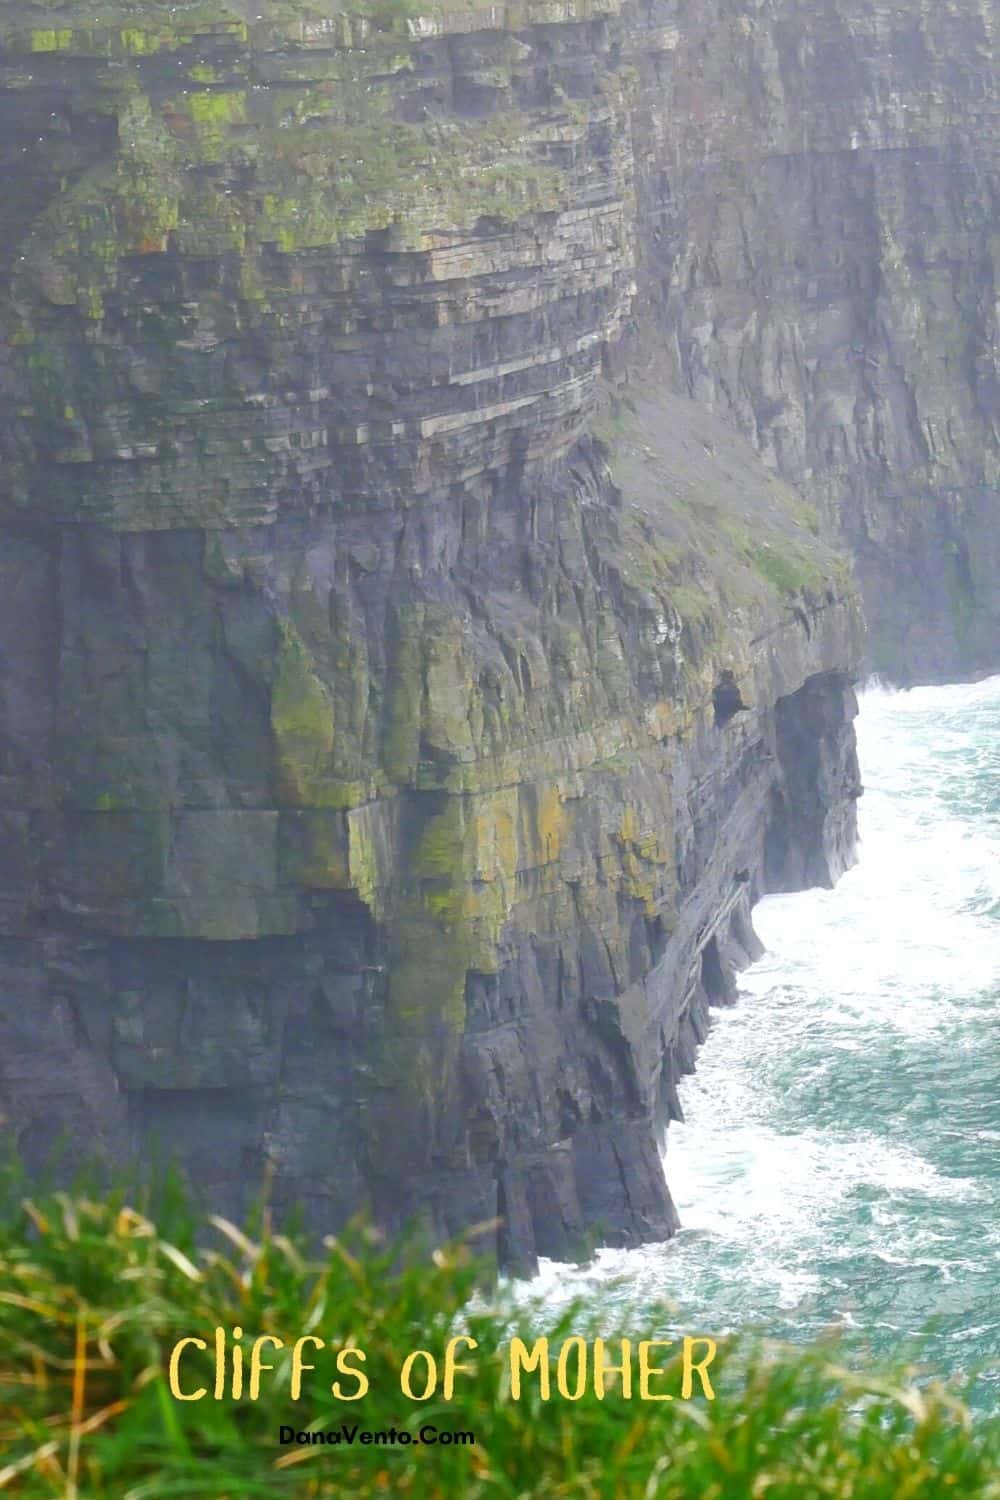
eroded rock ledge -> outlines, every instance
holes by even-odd
[[[97,19],[27,3],[3,23],[0,90],[13,209],[4,222],[0,455],[0,821],[0,1112],[32,1167],[64,1136],[73,1152],[125,1161],[168,1151],[221,1210],[236,1214],[270,1165],[278,1209],[296,1201],[325,1230],[366,1204],[388,1224],[424,1211],[439,1233],[501,1215],[501,1255],[515,1265],[570,1250],[590,1234],[627,1243],[671,1233],[675,1220],[657,1149],[712,1004],[731,997],[733,971],[754,947],[749,908],[762,891],[832,880],[852,854],[858,778],[851,725],[862,616],[846,562],[821,536],[818,515],[718,419],[669,389],[670,370],[636,303],[645,250],[633,139],[636,74],[616,6],[572,3],[410,17],[393,8],[351,16],[273,4],[258,24],[224,3],[139,10],[108,0]]]
[[[32,761],[39,799],[6,813],[3,1105],[29,1163],[39,1164],[60,1134],[113,1160],[169,1152],[220,1207],[235,1213],[270,1163],[277,1206],[301,1201],[312,1223],[329,1229],[365,1202],[390,1224],[423,1209],[440,1233],[501,1214],[501,1256],[515,1264],[577,1248],[588,1234],[626,1243],[669,1234],[676,1224],[657,1149],[713,1003],[729,998],[734,970],[754,947],[749,908],[759,892],[832,880],[852,854],[857,787],[849,665],[859,649],[859,613],[840,566],[796,516],[799,504],[725,430],[684,401],[659,396],[617,410],[607,442],[583,440],[564,466],[495,490],[488,523],[461,536],[463,508],[445,504],[363,531],[317,519],[261,534],[63,532],[53,548],[21,540],[59,599],[57,631],[47,590],[32,593],[52,697],[35,708],[61,720],[52,761]],[[337,725],[371,713],[379,702],[373,786],[351,803],[336,775]],[[94,778],[116,753],[117,779],[67,805],[71,776]],[[795,566],[817,570],[790,593],[776,594],[769,572]],[[729,538],[710,564],[717,527]],[[364,546],[362,569],[340,565]]]

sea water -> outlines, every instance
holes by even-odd
[[[716,1013],[695,1074],[680,1089],[685,1122],[669,1127],[666,1173],[684,1227],[673,1241],[633,1251],[604,1251],[583,1270],[543,1265],[540,1287],[549,1301],[588,1291],[616,1313],[666,1298],[677,1306],[684,1328],[710,1332],[753,1326],[779,1338],[804,1339],[832,1326],[859,1330],[869,1345],[889,1358],[918,1349],[921,1365],[942,1375],[979,1370],[976,1405],[1000,1404],[1000,677],[976,684],[895,692],[873,687],[862,693],[858,732],[862,777],[859,862],[832,890],[768,897],[755,908],[754,921],[768,954],[740,977],[739,1003]]]

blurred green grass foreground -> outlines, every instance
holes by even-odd
[[[21,1184],[0,1203],[0,1493],[74,1500],[246,1500],[258,1496],[556,1497],[808,1500],[808,1496],[864,1500],[1000,1497],[1000,1420],[989,1415],[972,1423],[957,1393],[906,1372],[862,1367],[833,1341],[791,1352],[744,1338],[721,1342],[710,1372],[716,1399],[707,1400],[698,1381],[688,1401],[625,1399],[617,1381],[597,1400],[591,1382],[581,1399],[541,1398],[539,1371],[524,1375],[520,1399],[513,1399],[507,1370],[511,1337],[548,1337],[554,1353],[571,1333],[642,1339],[667,1338],[665,1309],[650,1308],[644,1328],[603,1328],[599,1309],[578,1306],[568,1314],[527,1313],[502,1285],[483,1292],[483,1269],[466,1245],[422,1253],[415,1244],[387,1246],[361,1225],[314,1253],[300,1237],[273,1232],[263,1211],[242,1227],[194,1213],[177,1188],[159,1196],[155,1218],[137,1197],[47,1193],[30,1199]],[[441,1355],[457,1333],[476,1342],[462,1345],[450,1400],[439,1386],[425,1401],[401,1393],[399,1372],[413,1349]],[[356,1430],[355,1442],[280,1443],[281,1426],[300,1431]],[[168,1385],[171,1353],[184,1338],[200,1338],[177,1358],[178,1384],[202,1399],[177,1401]],[[660,1352],[661,1390],[678,1390],[679,1347]],[[227,1349],[223,1399],[215,1399],[214,1332],[219,1327]],[[264,1341],[257,1399],[250,1400],[250,1346],[264,1334]],[[305,1345],[299,1397],[294,1401],[293,1342],[308,1333],[318,1342]],[[232,1399],[233,1348],[244,1349],[243,1395]],[[407,1434],[391,1445],[356,1434],[391,1430]],[[474,1433],[474,1442],[420,1439],[427,1434]],[[359,1400],[343,1399],[360,1389],[358,1348],[369,1390]],[[414,1366],[414,1389],[426,1386],[427,1360]],[[338,1371],[337,1350],[354,1349]]]

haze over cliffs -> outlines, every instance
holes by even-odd
[[[755,949],[749,908],[761,892],[832,881],[853,857],[857,774],[851,683],[866,658],[901,680],[985,671],[997,661],[997,107],[991,8],[985,0],[870,6],[855,0],[619,5],[613,0],[446,6],[98,2],[13,5],[0,21],[0,274],[0,573],[0,1112],[31,1166],[68,1135],[73,1149],[124,1160],[169,1150],[226,1212],[274,1166],[274,1196],[328,1229],[364,1203],[389,1223],[423,1210],[438,1231],[501,1215],[500,1254],[521,1265],[599,1234],[607,1242],[662,1237],[676,1225],[657,1150],[712,1004],[731,998],[733,969]],[[872,631],[866,649],[851,556]]]

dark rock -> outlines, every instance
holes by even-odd
[[[762,892],[832,882],[853,856],[858,772],[851,725],[863,630],[849,565],[828,538],[850,541],[869,597],[878,660],[905,675],[993,665],[997,575],[984,522],[995,499],[987,223],[996,174],[978,145],[996,99],[981,1],[865,13],[851,0],[819,7],[576,3],[541,16],[443,12],[424,25],[395,13],[304,18],[282,3],[251,24],[220,0],[216,20],[106,0],[97,23],[73,0],[44,23],[26,0],[0,23],[0,147],[9,200],[0,232],[0,973],[0,1115],[33,1169],[64,1139],[67,1160],[174,1158],[222,1212],[238,1214],[269,1172],[279,1213],[295,1203],[324,1232],[365,1206],[390,1227],[417,1215],[439,1234],[499,1216],[498,1251],[509,1264],[669,1235],[677,1224],[657,1149],[711,1018],[758,947],[749,913]],[[947,126],[920,114],[930,97],[948,100]]]

